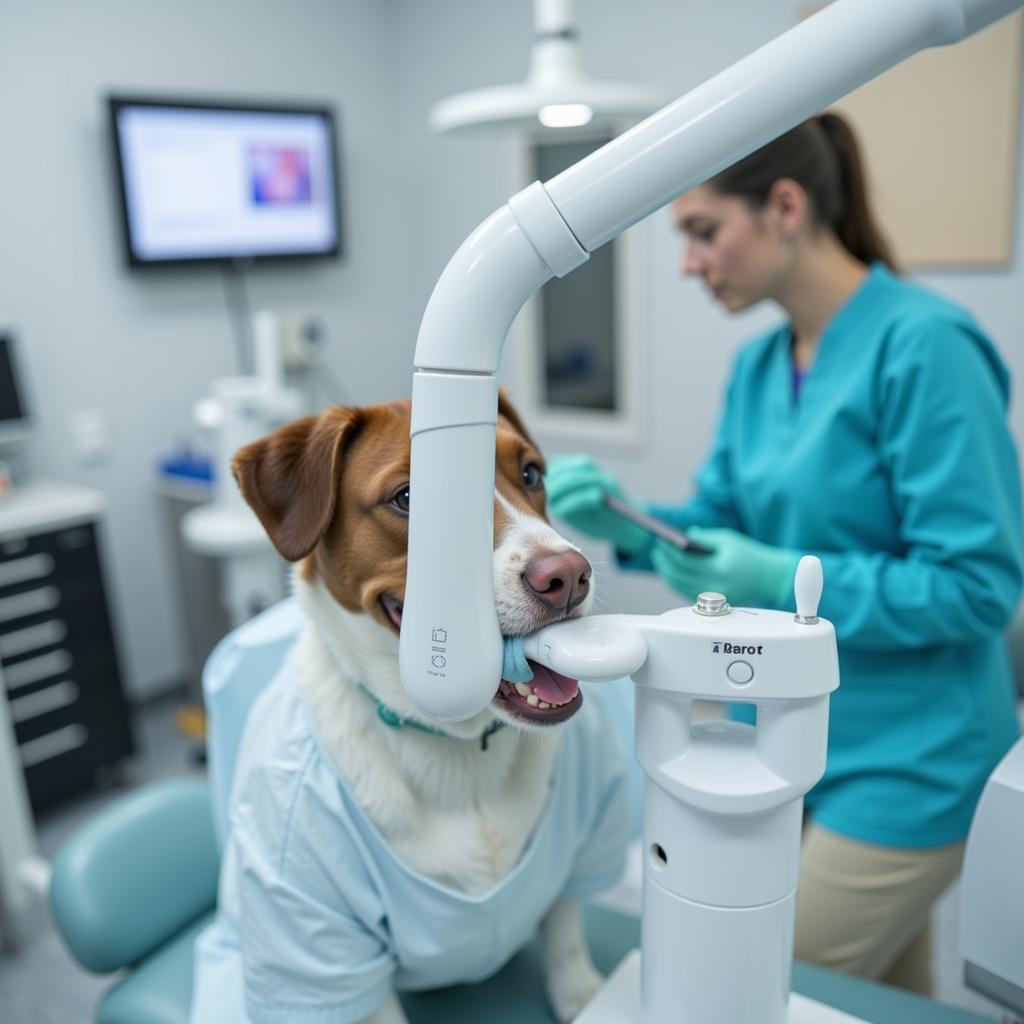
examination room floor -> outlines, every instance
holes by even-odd
[[[0,956],[0,1019],[6,1024],[86,1024],[100,993],[112,982],[110,976],[94,976],[78,967],[65,952],[58,936],[41,913],[37,921],[30,922],[29,933],[16,955]],[[132,786],[175,775],[203,773],[196,763],[193,743],[179,733],[174,722],[180,701],[175,696],[155,702],[138,711],[135,719],[139,753],[132,765],[131,782]],[[933,962],[937,999],[999,1019],[991,1004],[968,992],[961,983],[961,963],[958,953],[958,887],[954,887],[941,900],[936,911]],[[50,859],[70,832],[105,803],[118,795],[118,790],[105,790],[41,816],[37,826],[42,854]],[[633,877],[639,878],[639,856],[632,863],[626,881],[609,901],[618,906],[638,905],[638,889]]]

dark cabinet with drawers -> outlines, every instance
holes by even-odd
[[[0,535],[0,660],[17,752],[23,767],[30,800],[37,810],[54,800],[91,787],[104,766],[114,766],[133,751],[129,714],[124,695],[100,563],[95,525],[87,521],[47,530]]]

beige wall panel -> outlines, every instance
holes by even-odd
[[[1021,57],[1024,46],[1024,11],[999,22],[961,44],[922,52],[837,102],[832,108],[848,116],[862,141],[876,212],[900,260],[909,267],[984,265],[1004,265],[1012,260],[1012,232],[1017,175],[1016,158],[1020,127]],[[802,13],[806,17],[817,8],[805,8]]]

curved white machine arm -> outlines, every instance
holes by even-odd
[[[415,356],[409,561],[400,650],[402,683],[420,708],[445,720],[465,719],[482,710],[495,694],[500,674],[503,648],[493,603],[492,559],[494,434],[497,402],[496,373],[507,331],[522,304],[550,277],[564,275],[588,258],[589,252],[688,189],[766,143],[847,92],[923,48],[957,42],[1024,4],[1021,0],[837,0],[833,4],[687,94],[545,184],[535,183],[486,220],[457,251],[436,285],[421,324]]]

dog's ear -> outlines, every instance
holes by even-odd
[[[521,417],[510,401],[505,387],[499,387],[498,394],[498,409],[499,415],[504,416],[512,425],[517,432],[539,451],[539,447],[529,433]]]
[[[343,451],[359,420],[358,410],[332,406],[319,415],[302,418],[239,450],[232,461],[232,472],[245,499],[254,511],[280,554],[291,563],[310,553],[325,534],[334,517]]]

